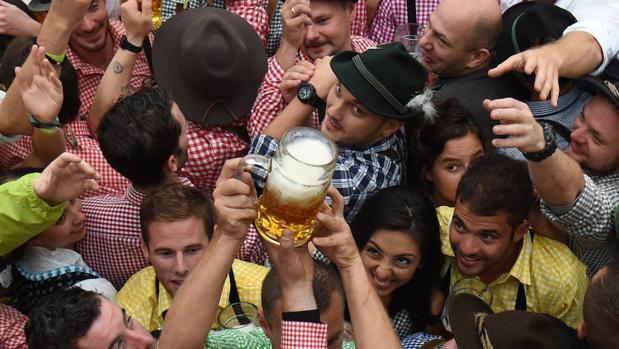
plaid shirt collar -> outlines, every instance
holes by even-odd
[[[104,71],[100,68],[89,63],[82,59],[69,45],[67,52],[67,56],[74,67],[79,74],[83,76],[90,75],[94,75],[98,74],[103,75]],[[121,21],[113,20],[109,20],[109,24],[107,30],[107,32],[112,41],[113,52],[115,53],[120,44],[121,37],[125,34],[125,30],[124,26]]]
[[[135,188],[131,182],[128,185],[124,195],[125,200],[134,205],[139,207],[141,204],[145,196],[146,195],[140,192]]]
[[[398,131],[392,136],[384,139],[378,142],[368,146],[359,148],[344,145],[337,143],[339,154],[344,155],[352,154],[356,153],[373,154],[382,152],[390,149],[399,148],[399,145],[403,143],[401,138],[403,135],[401,131]]]

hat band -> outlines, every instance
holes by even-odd
[[[608,80],[605,80],[603,83],[610,91],[614,96],[615,98],[619,98],[619,89],[612,83]]]
[[[516,53],[520,53],[522,51],[521,50],[518,43],[516,33],[516,27],[520,19],[526,12],[526,11],[518,15],[516,19],[514,21],[512,25],[511,32],[512,43],[514,47]]]
[[[356,55],[352,60],[355,66],[359,71],[368,83],[373,86],[375,90],[376,90],[401,114],[406,114],[408,111],[393,95],[366,67],[362,61],[360,55]]]

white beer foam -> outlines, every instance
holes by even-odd
[[[322,165],[330,162],[333,157],[329,145],[317,140],[307,139],[309,140],[298,141],[287,145],[287,150],[294,158],[290,156],[284,156],[281,160],[281,164],[273,161],[273,169],[269,175],[267,181],[267,185],[270,191],[277,194],[278,200],[292,202],[308,201],[322,194],[325,188],[324,181],[325,167],[316,165]],[[311,164],[317,164],[314,166],[301,164],[297,160]]]

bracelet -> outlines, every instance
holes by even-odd
[[[49,123],[42,122],[35,117],[34,115],[30,114],[28,114],[29,119],[30,123],[33,127],[38,129],[42,132],[48,134],[55,134],[59,129],[61,125],[60,124],[59,119],[57,116],[54,121]]]
[[[555,152],[557,148],[556,139],[556,134],[552,128],[549,124],[544,122],[540,122],[540,125],[543,127],[545,143],[545,147],[541,151],[530,153],[522,152],[523,156],[528,160],[532,161],[537,162],[541,161],[551,156]]]
[[[58,54],[54,54],[47,52],[45,53],[45,57],[47,58],[49,62],[55,65],[61,65],[64,61],[66,57],[67,52],[65,49],[62,53]],[[33,43],[38,46],[39,46],[36,36],[33,40]]]
[[[143,47],[139,47],[134,45],[128,41],[128,40],[125,34],[121,38],[120,44],[120,48],[134,53],[139,53],[142,51]]]

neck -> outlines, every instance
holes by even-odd
[[[104,46],[101,50],[97,51],[93,51],[87,50],[81,47],[72,47],[73,50],[77,55],[80,59],[94,66],[98,67],[103,70],[106,70],[114,55],[113,42],[111,36],[108,31],[106,38],[106,41]]]
[[[484,282],[487,286],[496,280],[502,275],[509,272],[515,263],[522,249],[523,245],[524,237],[516,246],[516,248],[512,249],[511,253],[508,258],[506,258],[504,262],[498,266],[493,270],[491,270],[479,276],[480,280]]]

